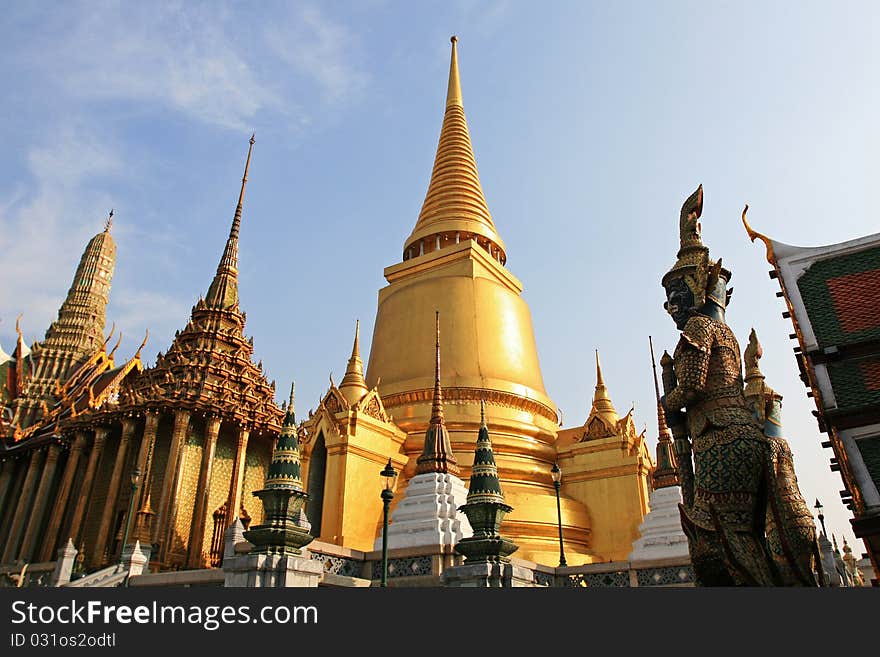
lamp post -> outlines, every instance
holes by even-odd
[[[120,555],[119,566],[123,567],[125,548],[128,540],[131,522],[140,481],[141,472],[136,466],[131,475],[131,490],[129,508],[125,523],[125,529],[122,544],[120,548]],[[128,587],[128,577],[126,574],[124,585]]]
[[[827,537],[827,532],[824,523],[823,506],[817,498],[814,506],[817,510],[817,516],[821,526],[823,534]]]
[[[385,467],[380,473],[383,484],[383,489],[381,493],[381,498],[383,502],[383,523],[382,546],[382,558],[381,587],[387,587],[387,537],[389,506],[394,496],[393,490],[397,477],[397,473],[392,466],[390,457]]]
[[[560,490],[562,476],[562,472],[558,465],[555,461],[551,470],[551,474],[556,494],[558,521],[559,542],[560,554],[559,567],[566,567],[567,563],[565,558],[564,551],[561,517]]]

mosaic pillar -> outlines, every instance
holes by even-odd
[[[170,526],[168,510],[171,505],[171,494],[176,478],[176,473],[178,469],[181,449],[185,440],[190,418],[190,412],[185,410],[176,410],[174,413],[172,433],[168,457],[163,478],[160,501],[154,523],[151,543],[155,544],[159,542],[161,537],[169,533],[162,529]],[[162,541],[161,552],[166,553],[164,542]]]
[[[147,411],[145,418],[145,422],[144,431],[140,447],[137,464],[137,469],[141,474],[141,492],[139,502],[139,508],[143,506],[149,496],[150,480],[150,472],[153,452],[159,420],[159,416],[158,412]]]
[[[14,561],[18,552],[19,539],[24,525],[30,511],[28,504],[38,476],[41,452],[35,449],[31,453],[27,473],[23,484],[14,516],[0,562],[7,563]]]
[[[226,526],[231,526],[234,521],[238,518],[241,504],[242,487],[246,457],[246,452],[249,436],[249,430],[244,428],[240,428],[237,436],[235,457],[231,476],[229,493],[227,503]]]
[[[94,567],[101,565],[105,560],[105,551],[114,511],[116,507],[128,446],[135,432],[137,419],[133,417],[124,417],[122,423],[122,431],[111,476],[106,499],[98,530],[94,549],[90,559],[90,565]]]
[[[42,547],[38,558],[42,562],[51,560],[54,554],[54,550],[65,512],[67,508],[70,494],[82,452],[85,446],[87,437],[85,432],[80,431],[75,433],[75,438],[68,457],[50,517]]]
[[[36,541],[42,525],[48,503],[48,498],[54,478],[61,449],[60,444],[54,443],[48,448],[34,502],[22,543],[19,555],[21,560],[30,562]]]
[[[204,566],[203,549],[204,535],[212,465],[221,422],[219,418],[211,417],[207,423],[195,503],[191,525],[187,564],[191,568],[200,568]]]
[[[75,545],[79,544],[80,538],[85,520],[86,512],[99,459],[103,450],[104,443],[109,431],[103,427],[96,427],[94,442],[90,455],[70,526],[70,533]]]

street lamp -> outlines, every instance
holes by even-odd
[[[382,546],[382,560],[381,587],[387,587],[387,536],[389,505],[394,496],[393,490],[397,477],[397,473],[392,466],[390,457],[385,467],[380,473],[383,484],[383,489],[381,493],[381,498],[383,502],[383,523]]]
[[[817,498],[815,503],[814,508],[817,509],[817,513],[818,519],[822,528],[823,533],[827,538],[827,532],[824,523],[823,506]]]
[[[562,528],[561,517],[560,492],[562,472],[558,465],[555,461],[551,470],[551,474],[556,494],[558,521],[559,542],[560,554],[559,567],[566,567],[567,564],[564,553]]]

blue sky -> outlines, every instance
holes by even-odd
[[[764,345],[763,368],[769,384],[785,396],[784,418],[804,497],[825,503],[828,530],[855,542],[838,495],[843,482],[831,471],[792,354],[791,329],[759,245],[749,244],[738,217],[748,201],[752,226],[778,240],[799,245],[831,244],[877,231],[873,205],[880,144],[878,84],[880,9],[875,3],[641,2],[372,2],[205,3],[39,2],[9,5],[2,14],[4,90],[0,176],[0,343],[10,352],[19,311],[28,342],[41,338],[63,299],[84,245],[114,207],[118,258],[108,315],[126,335],[119,353],[130,354],[149,327],[148,362],[166,348],[214,273],[231,222],[250,133],[257,132],[240,245],[240,293],[257,353],[281,395],[296,378],[300,413],[316,405],[332,371],[341,378],[358,317],[368,348],[384,266],[398,263],[426,192],[444,108],[450,35],[457,33],[464,103],[486,199],[532,312],[546,389],[562,411],[565,427],[584,423],[595,383],[593,349],[600,349],[606,381],[621,414],[635,402],[637,425],[647,425],[652,449],[657,435],[647,337],[651,333],[659,350],[674,347],[677,332],[663,310],[659,279],[676,258],[678,208],[699,183],[704,184],[703,240],[733,273],[734,295],[728,318],[743,344],[754,325]]]

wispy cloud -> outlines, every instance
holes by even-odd
[[[290,21],[282,25],[277,24],[265,29],[263,36],[269,49],[296,71],[312,80],[318,85],[325,100],[334,103],[354,95],[362,89],[366,82],[366,74],[355,65],[356,57],[353,51],[358,45],[357,40],[347,28],[337,23],[332,22],[315,7],[306,6],[295,11]]]
[[[105,193],[91,190],[83,182],[90,178],[100,176],[112,176],[120,171],[121,164],[111,151],[82,131],[71,129],[52,135],[49,141],[31,149],[26,158],[30,180],[26,183],[19,183],[0,205],[0,251],[10,255],[3,270],[4,283],[0,298],[0,314],[5,318],[24,313],[23,324],[35,340],[53,318],[65,294],[80,254],[89,236],[100,229],[102,216],[112,203]],[[7,326],[2,331],[7,334],[12,328]]]
[[[17,44],[17,59],[42,76],[70,102],[118,102],[137,103],[140,111],[170,110],[196,121],[240,131],[252,127],[261,113],[288,115],[295,126],[317,111],[316,102],[339,103],[364,80],[351,49],[354,41],[346,28],[334,22],[314,6],[297,5],[288,9],[269,29],[251,24],[250,8],[237,10],[218,3],[90,3],[64,6],[67,25],[48,28],[39,31],[31,41]],[[318,85],[318,93],[303,88],[302,80]]]
[[[77,124],[48,135],[45,142],[30,149],[25,158],[28,180],[20,183],[0,202],[0,252],[7,253],[2,270],[4,284],[0,290],[0,334],[12,335],[14,317],[23,313],[22,325],[29,343],[42,338],[44,331],[54,319],[71,283],[78,262],[88,240],[102,228],[106,214],[115,201],[105,190],[113,181],[135,173],[117,154],[119,149],[106,141],[106,135],[92,132],[85,125]],[[113,312],[108,313],[108,320],[134,334],[142,332],[146,326],[161,325],[165,329],[172,312],[184,317],[185,303],[168,295],[146,292],[129,287],[119,294],[111,290],[111,308],[120,310],[115,317]],[[126,230],[114,230],[118,243]]]

